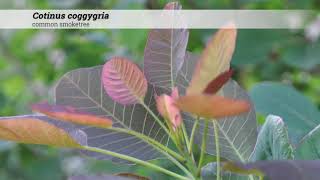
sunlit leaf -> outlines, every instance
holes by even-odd
[[[230,62],[235,48],[236,38],[236,30],[234,24],[229,25],[224,27],[218,31],[208,43],[206,48],[203,52],[200,59],[197,64],[195,68],[191,82],[187,90],[187,94],[197,94],[203,92],[207,86],[211,81],[230,68]]]
[[[177,99],[176,102],[177,107],[181,109],[183,111],[191,113],[197,115],[201,117],[210,118],[219,118],[229,116],[234,116],[246,112],[250,110],[250,105],[247,101],[241,100],[236,100],[214,95],[199,94],[197,95],[189,95],[183,96]]]
[[[266,120],[259,132],[257,142],[254,151],[251,156],[249,160],[253,162],[261,160],[286,160],[293,159],[293,148],[289,140],[287,129],[283,121],[280,117],[272,115],[269,115]]]
[[[149,32],[147,43],[144,52],[144,72],[147,78],[150,83],[163,88],[170,89],[174,87],[175,81],[177,74],[181,67],[183,63],[187,45],[189,33],[187,29],[154,29]],[[182,9],[178,2],[173,2],[166,5],[165,9]]]
[[[107,128],[112,126],[112,121],[106,118],[96,116],[88,113],[82,112],[70,106],[66,106],[50,105],[47,103],[38,103],[40,104],[36,104],[32,105],[32,110],[46,115],[52,118],[60,120],[67,121],[83,125],[94,126],[98,127]]]
[[[228,82],[228,81],[231,77],[233,73],[233,70],[229,70],[221,74],[216,78],[208,84],[203,93],[208,94],[214,94],[218,92],[224,84]]]
[[[128,105],[125,106],[112,100],[112,98],[106,94],[101,83],[102,66],[97,66],[97,67],[78,69],[65,74],[60,80],[56,86],[55,91],[55,105],[71,106],[78,110],[83,111],[102,117],[111,119],[113,122],[113,127],[119,127],[136,131],[148,136],[167,146],[168,137],[163,129],[145,109],[142,105],[138,104]],[[140,159],[147,160],[158,158],[160,155],[151,145],[140,139],[125,133],[114,132],[112,129],[104,129],[91,127],[83,128],[82,129],[88,136],[88,142],[89,146],[97,147],[132,156]],[[155,93],[160,94],[154,86],[149,86],[148,91],[144,100],[146,105],[150,107],[155,113],[157,112],[154,97]],[[94,153],[86,153],[89,155],[101,159],[108,159],[119,160],[112,157]]]
[[[320,173],[320,160],[312,160],[308,161],[296,160],[275,160],[273,161],[260,161],[258,162],[245,164],[239,163],[228,162],[223,165],[223,169],[233,172],[241,174],[264,174],[270,180],[282,180],[286,179],[295,180],[318,180]]]
[[[256,142],[257,136],[257,126],[256,121],[255,112],[252,104],[250,111],[237,116],[230,117],[226,117],[218,120],[219,134],[220,134],[219,138],[221,145],[220,145],[222,157],[232,160],[241,161],[247,162],[250,155],[254,148]],[[192,73],[198,58],[198,56],[193,54],[187,53],[185,62],[178,76],[177,81],[177,85],[179,88],[179,92],[184,92],[188,84],[192,77]],[[222,88],[217,94],[217,95],[233,99],[244,100],[250,102],[250,98],[247,94],[235,81],[229,80]],[[207,152],[210,154],[215,154],[214,134],[213,125],[214,124],[210,123],[209,128],[209,134],[207,146]],[[194,117],[187,113],[184,113],[183,116],[184,121],[186,124],[187,131],[190,133],[193,126],[195,120]],[[196,134],[196,138],[195,139],[196,143],[200,145],[203,132],[204,123],[201,119],[200,123],[201,123],[199,130]]]
[[[61,121],[57,121],[44,116],[26,115],[22,116],[4,117],[0,118],[0,139],[19,142],[23,143],[34,144],[38,144],[54,146],[63,147],[69,147],[78,148],[86,144],[87,139],[86,134],[82,131],[73,127],[71,125]]]
[[[148,86],[147,81],[137,65],[125,58],[119,57],[115,57],[106,62],[103,69],[101,77],[104,88],[108,95],[115,101],[124,105],[129,104],[133,104],[138,103],[143,100],[146,94]]]
[[[256,85],[251,89],[250,94],[255,106],[256,110],[260,113],[264,115],[273,114],[277,115],[281,117],[288,127],[289,136],[291,141],[293,145],[297,145],[301,139],[309,133],[313,129],[320,124],[320,113],[316,106],[312,104],[312,102],[293,88],[287,85],[279,83],[269,82],[264,82]]]

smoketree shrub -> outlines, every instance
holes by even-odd
[[[317,179],[320,169],[319,154],[319,111],[305,98],[293,89],[277,83],[262,83],[254,87],[250,93],[253,103],[244,89],[231,79],[233,72],[229,67],[236,45],[237,30],[234,24],[228,24],[216,32],[200,55],[186,51],[189,33],[188,29],[153,29],[149,32],[144,54],[143,68],[133,63],[130,59],[119,54],[107,60],[104,65],[73,70],[64,75],[56,84],[53,92],[54,102],[49,104],[45,102],[32,105],[33,114],[0,118],[0,138],[16,142],[78,149],[88,156],[111,161],[116,163],[137,164],[180,180],[197,179],[262,179],[266,177],[273,180],[288,179]],[[81,176],[69,177],[73,180],[88,179],[92,180],[109,179],[147,179],[149,178],[127,173],[117,175]],[[180,171],[167,169],[151,162],[155,159],[166,159],[176,166]],[[269,115],[258,132],[255,107],[259,113]],[[170,3],[165,6],[165,10],[176,10],[182,7],[177,3]],[[208,163],[208,155],[215,157]]]

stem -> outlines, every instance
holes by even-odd
[[[155,115],[153,111],[145,104],[143,100],[140,100],[140,103],[151,115],[158,123],[165,131],[172,141],[174,142],[178,149],[179,149],[178,141],[172,133],[171,134],[169,130],[158,117],[159,116]]]
[[[167,156],[169,160],[170,160],[184,172],[190,179],[194,180],[194,178],[190,171],[187,169],[175,159],[169,155],[167,153],[166,157]]]
[[[143,100],[140,100],[140,103],[151,115],[158,123],[166,132],[170,137],[173,141],[174,140],[173,136],[171,134],[168,129],[163,123],[154,113],[144,102]]]
[[[187,149],[190,145],[189,138],[187,134],[186,127],[185,129],[185,125],[186,124],[182,123],[182,129],[184,138],[186,145]]]
[[[129,156],[114,152],[106,150],[93,147],[85,146],[81,147],[86,150],[100,153],[113,156],[124,160],[130,161],[137,164],[144,166],[149,168],[166,174],[181,180],[189,180],[189,178],[185,177],[163,168],[157,165],[144,161]]]
[[[264,175],[259,175],[259,180],[264,180]]]
[[[237,154],[240,160],[241,161],[239,162],[246,163],[246,159],[245,161],[244,158],[239,154]],[[251,180],[255,180],[254,179],[253,175],[249,175],[249,179]],[[218,123],[217,122],[216,126],[219,130],[220,128],[220,127]],[[225,137],[227,137],[223,132],[221,129],[222,135],[223,133]],[[215,119],[211,119],[213,121],[217,121]]]
[[[175,142],[179,150],[179,145],[177,144],[178,140],[176,140],[175,136],[171,133],[170,132],[166,126],[163,123],[154,113],[143,101],[142,99],[140,102],[140,103],[153,117],[166,132],[173,141],[174,142]],[[193,179],[193,177],[191,173],[175,159],[168,154],[166,153],[164,153],[169,159],[170,160],[174,163],[190,177]],[[184,161],[184,159],[182,156],[181,160]],[[155,141],[153,141],[157,143],[156,144],[161,144]],[[170,150],[170,152],[174,152],[176,154],[175,152]],[[169,148],[164,148],[167,149]]]
[[[219,131],[218,126],[216,120],[213,120],[215,139],[216,155],[216,175],[217,173],[216,178],[217,176],[216,180],[220,180],[220,156],[219,141]]]
[[[176,160],[185,161],[185,158],[173,151],[169,148],[165,146],[153,139],[148,137],[143,134],[130,130],[119,128],[111,128],[111,130],[115,130],[114,131],[126,133],[137,137],[149,143],[160,152],[165,155],[168,159],[181,169],[186,174],[190,177],[193,177],[191,173],[181,164]]]
[[[208,127],[209,121],[207,120],[205,120],[205,124],[204,131],[203,135],[202,140],[201,152],[198,166],[197,174],[200,175],[201,171],[201,169],[203,162],[206,149],[207,137],[208,131]]]
[[[177,159],[182,162],[185,161],[185,158],[179,154],[167,147],[155,140],[145,135],[128,129],[116,128],[111,128],[111,130],[115,131],[129,134],[137,137],[149,143],[153,146],[160,149],[160,151],[164,151],[168,153],[176,159]]]
[[[192,154],[192,150],[195,136],[195,133],[198,127],[199,123],[199,118],[197,118],[193,125],[192,131],[191,133],[189,147],[188,146],[188,151],[190,155]]]

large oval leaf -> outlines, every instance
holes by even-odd
[[[248,164],[229,162],[224,164],[223,169],[234,172],[242,174],[262,174],[266,176],[270,180],[282,180],[286,179],[295,180],[318,180],[320,173],[320,160],[307,161],[291,160],[276,160],[274,161],[260,161],[253,163],[248,163]]]
[[[149,82],[157,86],[162,87],[166,89],[171,89],[171,87],[174,87],[176,77],[178,72],[182,66],[187,46],[189,33],[187,29],[152,29],[149,33],[147,42],[144,53],[144,72]],[[172,3],[168,3],[164,9],[181,9],[181,6],[176,2]]]
[[[99,116],[111,119],[113,122],[113,127],[119,127],[136,131],[144,134],[166,145],[168,141],[168,137],[165,132],[145,109],[142,105],[138,104],[128,105],[125,106],[112,100],[112,98],[105,93],[101,81],[102,66],[98,66],[96,67],[79,69],[71,71],[62,77],[56,86],[55,91],[55,101],[57,105],[68,105],[80,110]],[[159,153],[147,143],[142,140],[124,133],[115,132],[110,129],[101,129],[93,127],[82,128],[88,136],[88,144],[91,146],[109,150],[128,155],[144,160],[148,160],[160,157]],[[145,104],[149,106],[156,113],[156,106],[154,96],[156,89],[151,86],[149,86],[145,99]],[[107,159],[113,159],[111,157],[95,153],[88,153],[88,155],[98,158]]]
[[[223,157],[227,159],[246,162],[254,148],[256,142],[257,136],[257,127],[256,123],[255,112],[252,104],[250,111],[242,114],[238,116],[233,116],[220,119],[218,125],[220,137],[219,138],[221,145],[220,144],[222,158]],[[185,90],[192,77],[192,73],[197,60],[198,56],[188,53],[186,55],[187,58],[178,76],[177,80],[177,84],[181,92],[185,92]],[[227,84],[226,83],[218,93],[218,95],[229,98],[233,99],[237,99],[244,100],[250,102],[249,96],[247,94],[235,81],[230,80]],[[215,154],[214,133],[213,123],[210,123],[209,128],[209,136],[207,145],[207,152],[211,154]],[[184,118],[186,125],[188,131],[190,132],[194,123],[195,119],[188,114],[184,114]],[[200,121],[201,125],[197,134],[196,132],[196,140],[197,144],[201,144],[201,138],[203,133],[204,121]]]
[[[281,58],[282,62],[286,63],[287,65],[306,70],[311,70],[317,67],[320,63],[319,58],[318,58],[320,54],[319,50],[320,46],[320,42],[314,43],[307,42],[304,38],[300,38],[302,39],[295,39],[284,51]]]
[[[261,128],[258,135],[257,143],[253,152],[251,155],[250,160],[252,162],[264,160],[286,160],[293,159],[293,148],[289,140],[287,129],[283,121],[280,117],[272,115],[269,115],[266,120],[266,121]]]
[[[320,159],[320,125],[319,125],[312,130],[302,139],[295,152],[296,152],[295,157],[297,159],[311,160],[314,159]]]
[[[193,76],[187,91],[188,94],[195,94],[202,93],[210,82],[220,75],[222,73],[229,70],[230,66],[230,62],[235,48],[236,38],[236,30],[234,25],[230,24],[229,26],[224,27],[217,32],[209,42],[206,48],[203,52],[200,59],[197,63],[195,70],[194,68]]]
[[[237,47],[235,50],[233,60],[231,64],[237,67],[242,67],[247,65],[268,64],[272,64],[268,61],[273,60],[274,56],[270,56],[274,51],[278,52],[278,48],[283,46],[288,40],[290,41],[292,37],[292,33],[286,29],[239,29],[237,35]],[[260,71],[265,71],[264,68]]]
[[[72,125],[64,122],[51,119],[44,116],[26,115],[24,116],[2,117],[0,119],[0,139],[19,142],[23,143],[34,144],[51,145],[49,146],[68,147],[79,148],[87,144],[87,140],[86,134],[82,131],[73,127]]]
[[[146,94],[147,90],[147,81],[137,65],[125,58],[119,57],[115,57],[106,62],[103,68],[102,75],[102,81],[104,88],[110,97],[115,101],[124,105],[129,104],[134,104],[139,102],[143,100]]]
[[[282,117],[288,128],[289,135],[290,139],[294,145],[297,145],[300,140],[311,131],[315,127],[320,124],[320,113],[316,107],[305,97],[293,88],[289,86],[280,83],[266,82],[255,85],[251,90],[250,95],[258,112],[264,114],[262,115],[274,114]]]

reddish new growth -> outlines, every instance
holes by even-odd
[[[50,105],[49,104],[45,102],[46,103],[40,103],[32,105],[32,110],[46,115],[49,117],[64,121],[68,121],[79,124],[86,125],[94,126],[98,127],[107,128],[112,126],[112,120],[106,118],[100,117],[84,112],[79,111],[77,110],[73,107],[68,106]]]
[[[164,94],[160,96],[154,95],[156,96],[157,108],[160,114],[167,120],[168,124],[171,124],[172,126],[173,131],[174,131],[181,125],[182,121],[180,110],[176,107],[175,102],[179,97],[178,89],[176,88],[175,87],[171,94],[171,96]]]

